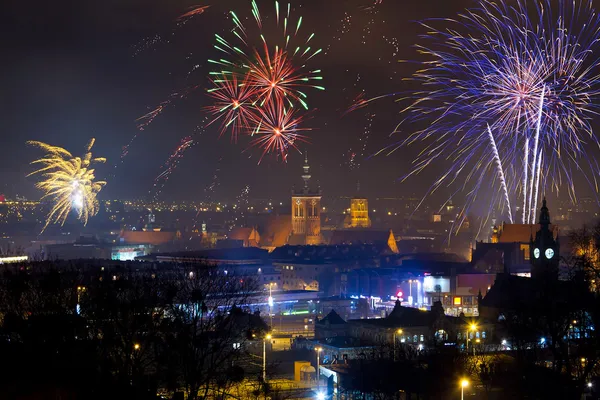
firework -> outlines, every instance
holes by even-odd
[[[229,78],[215,79],[213,82],[214,87],[208,91],[210,97],[214,99],[214,103],[206,109],[215,117],[208,125],[212,124],[218,120],[221,120],[220,135],[231,128],[232,141],[237,141],[238,133],[250,125],[250,121],[254,118],[256,97],[255,93],[247,83],[248,81],[238,82],[237,77],[235,76]]]
[[[91,139],[87,145],[83,157],[73,157],[66,149],[36,141],[29,141],[28,144],[38,147],[47,153],[43,158],[33,161],[32,164],[42,166],[27,176],[38,174],[44,179],[35,185],[44,192],[42,199],[49,199],[53,200],[53,206],[48,214],[42,231],[46,229],[49,224],[54,223],[63,225],[71,211],[75,212],[79,220],[86,224],[89,217],[93,216],[98,212],[99,206],[96,196],[107,182],[95,180],[95,171],[91,166],[97,163],[104,163],[106,158],[93,158],[91,151],[96,139]]]
[[[259,115],[254,122],[255,127],[252,132],[252,136],[255,137],[251,145],[259,147],[263,150],[259,163],[266,154],[273,153],[280,155],[282,160],[286,161],[289,150],[293,148],[297,150],[297,146],[296,142],[306,142],[306,137],[299,132],[311,130],[308,128],[300,128],[299,126],[303,120],[303,116],[296,117],[296,109],[286,109],[279,103],[269,103],[267,106],[259,109]]]
[[[227,128],[231,128],[234,140],[241,131],[254,131],[248,128],[248,122],[255,121],[255,130],[261,121],[259,117],[265,114],[272,114],[272,110],[281,110],[297,108],[309,109],[305,89],[326,90],[318,82],[322,81],[321,70],[307,70],[306,63],[323,50],[311,47],[314,34],[302,35],[302,16],[295,19],[292,15],[290,3],[285,9],[275,2],[276,22],[279,35],[273,35],[273,39],[268,41],[263,29],[263,22],[260,11],[255,1],[252,1],[252,14],[256,23],[256,29],[244,26],[235,12],[230,12],[234,26],[232,33],[233,39],[229,40],[217,34],[215,48],[225,54],[225,58],[209,61],[220,69],[209,74],[218,77],[209,93],[217,102],[211,107],[212,113],[223,119],[224,123],[221,127],[221,135]],[[264,122],[259,130],[270,125],[274,120]],[[244,97],[245,108],[240,106],[240,97]]]
[[[409,122],[428,120],[428,127],[412,134],[389,149],[426,141],[427,145],[415,161],[415,168],[409,175],[417,173],[438,160],[447,159],[452,165],[434,184],[430,191],[461,180],[468,193],[467,203],[473,203],[486,174],[503,165],[506,189],[510,198],[523,200],[522,222],[534,223],[538,198],[546,188],[558,191],[563,181],[568,183],[568,193],[575,201],[575,189],[572,170],[583,173],[597,190],[596,176],[598,172],[596,161],[587,153],[585,144],[598,145],[598,139],[593,133],[590,120],[598,111],[600,84],[595,53],[600,37],[600,18],[592,8],[592,0],[559,1],[558,6],[553,8],[550,0],[525,1],[519,0],[512,4],[482,0],[478,9],[468,10],[457,19],[448,21],[452,26],[446,30],[438,30],[426,23],[429,45],[419,46],[419,51],[430,58],[413,77],[427,88],[417,93],[414,102],[403,110]],[[509,199],[500,191],[490,204],[494,206],[501,202],[508,207]],[[488,125],[494,134],[496,149],[490,147],[490,136],[485,134]]]

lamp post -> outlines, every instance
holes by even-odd
[[[320,347],[316,347],[315,349],[316,353],[317,369],[316,369],[317,389],[321,388],[320,387],[320,353],[322,350],[322,348]]]
[[[469,335],[469,330],[473,331],[474,333],[477,329],[477,325],[473,323],[472,323],[466,333],[466,352],[468,353]],[[474,346],[472,346],[473,348],[473,353],[474,351]]]
[[[463,379],[460,381],[461,389],[461,400],[464,400],[464,388],[469,386],[469,381],[467,379]]]
[[[270,321],[271,329],[273,329],[273,325],[272,310],[274,303],[272,295],[272,288],[273,282],[270,282],[269,285],[269,296],[268,300],[269,312]]]
[[[266,382],[266,341],[271,339],[272,336],[269,334],[267,334],[263,340],[263,365],[262,372],[263,382]]]
[[[403,334],[403,330],[402,329],[398,329],[394,331],[393,338],[393,361],[397,360],[396,359],[396,343],[397,339],[396,338],[396,334],[402,335]]]

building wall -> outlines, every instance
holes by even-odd
[[[288,264],[283,264],[279,266],[281,269],[281,277],[283,288],[283,290],[310,290],[319,291],[319,286],[318,277],[321,269],[319,265]]]

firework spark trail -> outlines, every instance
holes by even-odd
[[[528,219],[529,223],[533,223],[535,216],[536,210],[533,204],[534,199],[531,197],[534,193],[534,185],[536,181],[537,169],[537,165],[536,161],[538,156],[538,151],[540,131],[541,127],[544,101],[546,87],[547,86],[543,85],[542,92],[540,96],[538,113],[538,117],[536,123],[536,127],[534,139],[533,152],[532,173],[531,177],[530,192],[530,197],[528,200]],[[537,189],[539,188],[535,187],[535,192],[537,196]],[[541,149],[539,151],[541,154]]]
[[[28,144],[44,150],[47,154],[42,158],[30,163],[42,167],[26,176],[39,175],[44,179],[37,183],[36,187],[44,191],[43,199],[51,199],[54,204],[47,216],[42,232],[52,223],[63,225],[71,211],[75,211],[78,219],[86,225],[89,218],[97,214],[99,206],[96,196],[105,185],[106,181],[95,181],[95,169],[89,168],[94,164],[107,162],[105,158],[93,158],[91,150],[96,140],[92,138],[86,146],[84,157],[73,157],[70,152],[62,148],[37,141],[27,141]]]
[[[182,22],[180,21],[186,20],[190,18],[204,13],[210,6],[199,6],[195,5],[197,6],[191,6],[189,11],[181,15],[176,20]]]
[[[190,136],[189,136],[182,139],[180,143],[167,160],[163,166],[163,170],[154,180],[153,188],[150,192],[154,190],[153,200],[157,201],[165,185],[183,157],[185,152],[192,147],[197,144],[196,140]]]
[[[526,223],[527,197],[528,174],[529,166],[529,138],[526,138],[525,141],[524,151],[523,168],[523,186],[522,184],[523,192],[523,202],[522,219],[522,223],[524,224]]]
[[[496,162],[499,177],[500,177],[501,184],[508,210],[509,220],[512,225],[513,220],[509,195],[505,179],[504,171],[502,165],[501,161],[493,134],[489,125],[487,125],[487,129],[490,140],[492,147],[494,158]]]
[[[531,220],[530,219],[530,224],[534,224],[536,215],[535,214],[535,210],[537,210],[537,205],[539,193],[539,187],[541,174],[542,156],[542,152],[540,148],[540,153],[538,158],[538,162],[536,168],[537,171],[536,176],[535,194],[533,198],[534,204],[533,203],[533,208],[534,212],[533,212]]]

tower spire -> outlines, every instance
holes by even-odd
[[[303,169],[303,173],[302,178],[304,182],[304,190],[307,191],[309,190],[309,183],[311,178],[310,171],[310,167],[308,163],[308,155],[306,150],[305,152],[305,157]]]
[[[548,210],[545,195],[543,198],[542,206],[540,210],[539,223],[542,228],[546,228],[547,229],[551,222],[550,221],[550,217],[549,212]]]

